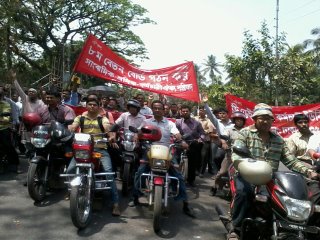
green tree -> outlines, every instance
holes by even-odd
[[[137,25],[149,23],[153,23],[149,18],[144,16],[147,10],[129,0],[76,0],[72,1],[50,0],[10,0],[2,2],[1,6],[0,23],[1,32],[0,36],[6,45],[12,55],[12,59],[25,62],[30,66],[43,74],[47,74],[55,63],[60,69],[65,63],[65,56],[66,48],[72,46],[74,40],[78,40],[82,41],[86,38],[88,33],[93,34],[106,43],[118,54],[130,60],[134,58],[146,58],[146,50],[142,41],[131,29]],[[8,30],[7,35],[3,33]]]
[[[315,28],[311,30],[311,35],[315,36],[317,38],[313,39],[309,39],[305,40],[303,44],[304,44],[305,49],[307,49],[307,52],[312,54],[313,55],[315,64],[319,67],[320,67],[320,28]]]
[[[294,104],[303,104],[318,101],[319,97],[315,97],[315,89],[319,89],[317,84],[319,76],[315,64],[313,63],[314,57],[312,54],[304,51],[303,47],[299,46],[290,47],[286,43],[284,33],[278,39],[278,54],[274,51],[275,47],[276,39],[271,37],[267,26],[264,22],[259,32],[261,37],[255,40],[248,30],[244,34],[245,39],[241,56],[226,55],[226,59],[225,68],[228,74],[230,80],[228,84],[246,89],[246,92],[240,96],[255,102],[265,102],[270,104],[274,104],[276,99],[279,101],[280,105],[286,105],[290,102]]]

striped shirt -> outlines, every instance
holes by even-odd
[[[258,131],[255,127],[255,125],[251,125],[241,130],[237,138],[234,143],[234,146],[246,146],[250,151],[254,159],[268,162],[270,164],[274,171],[277,171],[279,166],[280,161],[290,169],[292,170],[306,175],[308,168],[301,163],[295,156],[291,154],[283,138],[276,134],[269,131],[270,137],[268,144],[264,144],[262,140],[258,135]],[[243,158],[242,157],[233,152],[232,155],[232,161]]]

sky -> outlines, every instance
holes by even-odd
[[[243,34],[247,29],[256,38],[260,37],[257,31],[261,28],[261,22],[266,21],[271,35],[276,37],[276,0],[132,0],[132,2],[140,5],[148,10],[147,16],[154,20],[157,24],[147,24],[133,28],[134,32],[142,39],[148,52],[149,60],[134,62],[144,69],[148,70],[172,66],[188,61],[192,61],[201,66],[210,54],[217,57],[217,62],[223,64],[225,60],[225,54],[240,56],[244,38]],[[320,26],[320,0],[279,0],[279,33],[285,32],[287,36],[287,41],[289,45],[294,45],[302,42],[307,39],[315,39],[311,34],[311,30]]]

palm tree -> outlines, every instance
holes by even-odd
[[[217,82],[216,73],[222,74],[221,73],[219,69],[222,65],[216,61],[216,57],[212,55],[209,55],[207,59],[203,65],[206,67],[202,70],[203,75],[207,75],[205,74],[209,73],[209,76],[213,84],[214,83],[219,83]]]
[[[199,88],[203,86],[206,81],[205,77],[202,74],[200,68],[200,66],[196,64],[194,64],[194,68],[197,80],[197,83]]]
[[[305,48],[307,49],[310,47],[312,48],[307,51],[308,52],[312,54],[313,54],[315,63],[318,66],[320,66],[320,27],[319,27],[311,30],[311,34],[314,36],[316,36],[316,39],[308,39],[303,42]]]

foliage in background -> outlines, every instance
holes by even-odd
[[[0,41],[2,42],[0,64],[2,62],[0,72],[9,69],[14,66],[18,71],[20,80],[25,83],[35,80],[29,78],[30,76],[25,71],[31,70],[33,77],[43,76],[53,71],[57,71],[59,76],[64,72],[68,70],[68,66],[73,66],[71,61],[75,59],[74,53],[79,51],[83,44],[83,41],[90,32],[107,44],[115,52],[129,61],[131,61],[135,58],[146,58],[147,52],[141,38],[132,32],[131,27],[138,25],[154,22],[144,16],[147,10],[129,0],[75,0],[71,1],[51,0],[7,0],[2,2],[0,6]]]

